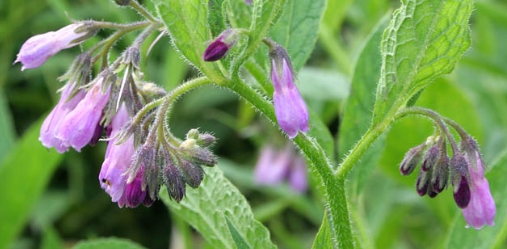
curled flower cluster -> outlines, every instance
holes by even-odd
[[[468,225],[480,230],[485,225],[493,226],[496,209],[494,201],[490,191],[488,182],[484,175],[484,163],[480,154],[477,142],[470,136],[464,132],[461,128],[457,127],[461,136],[461,142],[458,149],[453,136],[433,136],[428,138],[424,143],[409,150],[406,154],[400,165],[400,171],[402,175],[410,175],[418,165],[421,165],[416,184],[416,190],[420,196],[428,195],[429,197],[434,198],[446,188],[452,185],[454,199],[456,204],[462,211],[464,217]],[[449,158],[447,151],[447,140],[451,145],[453,155]]]
[[[186,140],[182,141],[174,137],[169,131],[165,119],[171,110],[171,100],[174,96],[153,84],[142,80],[143,74],[139,68],[140,54],[140,46],[147,36],[163,24],[155,22],[134,23],[125,27],[127,31],[146,28],[123,54],[109,65],[103,65],[101,70],[94,78],[91,69],[93,64],[103,57],[107,57],[109,47],[101,43],[77,57],[67,73],[59,79],[68,82],[62,87],[60,100],[45,120],[41,128],[39,140],[48,148],[54,148],[61,154],[72,148],[79,151],[88,144],[93,145],[105,134],[108,146],[99,176],[100,185],[120,207],[136,207],[140,205],[150,206],[157,198],[161,183],[167,186],[170,197],[179,202],[184,196],[187,183],[191,188],[198,188],[204,176],[203,166],[211,167],[217,163],[217,159],[210,149],[215,140],[214,136],[194,129],[189,131]],[[87,21],[72,24],[57,31],[35,36],[27,40],[20,50],[16,61],[23,64],[22,69],[39,67],[50,57],[61,50],[81,43],[102,27],[124,27],[119,25],[106,24],[99,22]],[[112,35],[109,42],[113,42],[119,37]],[[125,0],[125,5],[132,2]],[[96,52],[103,45],[102,51]]]

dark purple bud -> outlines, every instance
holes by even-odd
[[[159,184],[159,169],[158,165],[154,146],[148,142],[139,148],[137,153],[135,162],[139,160],[143,166],[144,164],[143,179],[143,188],[150,190],[149,195],[151,199],[156,199],[157,195],[156,191],[157,191]]]
[[[179,166],[184,180],[189,186],[193,188],[197,188],[200,184],[204,176],[204,172],[203,169],[199,166],[194,164],[184,159],[182,161],[181,159]]]
[[[248,5],[252,5],[253,1],[251,0],[245,0],[245,3]]]
[[[439,193],[440,192],[437,192],[429,186],[428,189],[428,193],[427,193],[430,198],[432,198],[436,197]]]
[[[127,207],[134,208],[138,206],[143,203],[146,197],[146,191],[143,191],[141,185],[142,187],[142,172],[139,172],[138,177],[137,177],[130,183],[126,184],[124,192],[122,197],[118,202],[118,204],[121,208],[124,204]]]
[[[461,178],[459,184],[460,185],[454,186],[454,198],[456,203],[459,208],[463,209],[467,207],[470,201],[471,197],[471,195],[469,185],[467,180],[465,176],[461,176]]]
[[[169,196],[177,202],[179,203],[182,199],[185,194],[185,190],[186,188],[185,183],[182,178],[182,174],[178,168],[174,166],[171,158],[165,158],[165,166],[163,170],[164,171],[163,176],[163,181],[167,188]]]
[[[419,173],[416,183],[416,187],[417,193],[421,196],[423,196],[427,194],[428,193],[429,183],[430,181],[429,172],[425,172],[421,170]]]
[[[422,144],[409,150],[405,155],[400,165],[400,173],[403,175],[407,175],[411,174],[422,159],[423,153],[425,148],[425,144]]]
[[[443,191],[447,185],[449,177],[449,159],[446,154],[445,156],[443,155],[442,154],[438,161],[433,170],[433,173],[431,182],[433,191],[439,193]]]
[[[203,60],[209,62],[218,60],[224,57],[228,52],[232,46],[236,43],[238,36],[237,30],[231,29],[227,29],[220,34],[206,49],[203,55]]]
[[[421,170],[425,171],[426,172],[433,167],[438,160],[440,153],[440,145],[438,144],[429,148],[424,157],[423,164],[422,162]]]

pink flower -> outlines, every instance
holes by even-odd
[[[54,147],[59,153],[63,153],[68,150],[69,146],[63,143],[62,140],[56,137],[62,126],[65,118],[80,102],[84,98],[85,94],[84,90],[80,90],[70,99],[73,89],[73,83],[67,83],[63,88],[62,92],[61,97],[58,103],[51,112],[46,118],[41,127],[39,139],[44,146],[48,148]]]
[[[134,140],[133,136],[129,137],[126,141],[120,144],[116,144],[116,138],[130,118],[124,103],[122,105],[116,115],[112,118],[110,139],[106,152],[105,159],[99,174],[99,181],[103,189],[111,196],[112,202],[117,202],[120,207],[126,206],[131,208],[136,207],[142,203],[149,207],[153,201],[148,194],[148,189],[142,190],[142,180],[143,170],[139,170],[132,182],[127,183],[127,170],[131,167],[135,150],[134,147]]]
[[[47,59],[62,50],[76,45],[82,42],[88,36],[89,36],[95,32],[94,30],[88,30],[77,33],[76,30],[86,25],[82,23],[74,23],[66,26],[56,31],[53,31],[31,37],[23,44],[14,63],[21,62],[23,65],[21,70],[38,67],[44,63]]]
[[[100,76],[99,77],[96,83],[89,89],[84,98],[65,118],[57,134],[57,138],[62,141],[63,145],[67,147],[72,146],[76,151],[80,151],[85,146],[90,143],[94,136],[102,114],[103,110],[109,99],[110,91],[110,85],[103,93],[103,83],[104,77]]]
[[[493,226],[496,212],[496,208],[495,203],[490,191],[488,182],[484,175],[483,162],[478,152],[476,152],[477,164],[475,170],[470,162],[468,168],[470,176],[471,186],[471,198],[467,207],[461,210],[468,225],[473,227],[476,229],[481,229],[485,225]]]
[[[281,46],[276,45],[270,53],[271,61],[271,79],[274,86],[274,91],[273,96],[275,113],[278,123],[282,129],[292,139],[300,132],[307,132],[309,129],[309,116],[306,104],[300,94],[294,82],[294,77],[288,54]]]

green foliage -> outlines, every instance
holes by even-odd
[[[254,217],[246,200],[236,188],[223,175],[221,171],[218,167],[214,167],[205,169],[206,176],[198,189],[188,189],[185,197],[179,204],[169,198],[165,188],[161,190],[160,195],[165,204],[169,206],[172,212],[185,220],[203,235],[206,240],[215,248],[275,248],[269,238],[269,232],[262,224],[255,220]],[[249,247],[243,247],[245,243]],[[234,245],[243,245],[236,247]]]
[[[6,190],[15,190],[13,191],[5,191],[0,197],[0,212],[0,244],[0,248],[6,248],[13,240],[21,230],[29,215],[32,208],[44,189],[57,166],[62,158],[60,154],[54,152],[50,152],[39,144],[38,139],[41,121],[33,124],[18,143],[4,159],[0,165],[0,188]],[[44,162],[42,166],[40,162]]]
[[[146,247],[143,247],[129,240],[116,238],[105,238],[101,239],[95,239],[81,242],[74,247],[72,248],[77,249],[100,249],[104,248],[113,249],[143,249]]]
[[[313,244],[312,248],[316,249],[325,248],[330,248],[328,249],[334,248],[333,241],[331,234],[328,218],[326,214],[325,214],[322,221],[321,227],[320,227]]]
[[[366,43],[357,61],[354,75],[352,79],[351,92],[345,104],[344,116],[343,121],[340,127],[340,134],[338,144],[338,155],[342,157],[346,156],[356,143],[368,129],[371,123],[373,106],[375,101],[373,97],[376,86],[376,81],[379,77],[380,73],[378,69],[382,63],[378,49],[380,45],[382,31],[386,25],[386,20],[381,25],[377,27]],[[352,192],[355,196],[360,192],[359,186],[366,180],[373,167],[377,164],[378,156],[383,150],[383,141],[379,141],[376,145],[371,147],[363,157],[364,159],[354,169],[349,177],[353,183]]]
[[[403,105],[415,94],[441,75],[450,73],[461,56],[468,49],[470,42],[468,20],[471,14],[473,2],[470,0],[466,1],[450,0],[406,0],[394,14],[389,25],[385,30],[381,46],[382,60],[381,75],[376,93],[377,97],[375,105],[373,122],[378,123],[392,108],[396,109]]]

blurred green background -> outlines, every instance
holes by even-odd
[[[148,248],[186,248],[206,248],[206,243],[186,225],[172,216],[160,201],[149,208],[120,209],[99,186],[97,177],[104,156],[105,144],[84,148],[82,153],[70,152],[63,155],[44,148],[37,139],[40,124],[59,98],[55,91],[63,84],[55,79],[64,73],[77,54],[110,33],[103,31],[79,48],[73,48],[57,54],[39,68],[20,71],[21,65],[12,65],[23,42],[33,35],[57,29],[70,23],[69,18],[77,20],[91,19],[126,23],[142,19],[130,9],[117,7],[112,0],[24,0],[1,0],[0,5],[0,188],[0,248],[71,248],[76,242],[86,239],[112,236],[130,239]],[[365,248],[500,248],[506,247],[507,189],[503,183],[507,158],[507,2],[502,0],[490,1],[477,1],[471,21],[473,46],[464,56],[453,73],[440,79],[423,93],[416,105],[429,107],[457,121],[480,142],[484,158],[490,169],[488,176],[498,209],[496,226],[478,231],[464,228],[465,223],[452,199],[451,191],[446,191],[435,199],[419,198],[414,187],[416,174],[405,178],[398,173],[398,165],[407,150],[423,141],[432,133],[432,124],[420,118],[408,118],[396,123],[386,135],[384,144],[377,144],[373,158],[363,160],[349,182],[353,222],[357,227],[358,242]],[[310,248],[321,221],[324,205],[316,190],[319,183],[310,178],[311,188],[305,195],[295,194],[287,185],[260,187],[253,184],[252,173],[259,149],[266,143],[284,144],[286,140],[263,118],[258,116],[251,107],[226,90],[207,87],[188,94],[178,102],[170,125],[176,135],[182,137],[188,129],[198,127],[203,131],[213,132],[219,139],[214,149],[221,159],[218,165],[245,195],[250,202],[255,214],[271,231],[273,240],[282,248]],[[310,107],[319,114],[337,139],[340,135],[337,131],[341,121],[343,104],[347,97],[357,58],[369,36],[381,20],[399,6],[399,1],[375,0],[329,0],[314,53],[299,75],[299,86]],[[192,68],[187,67],[170,45],[168,37],[164,37],[142,63],[146,78],[169,89],[197,74]],[[119,54],[136,36],[127,36],[114,47]],[[337,157],[346,153],[337,148]],[[150,10],[151,3],[143,1]]]

